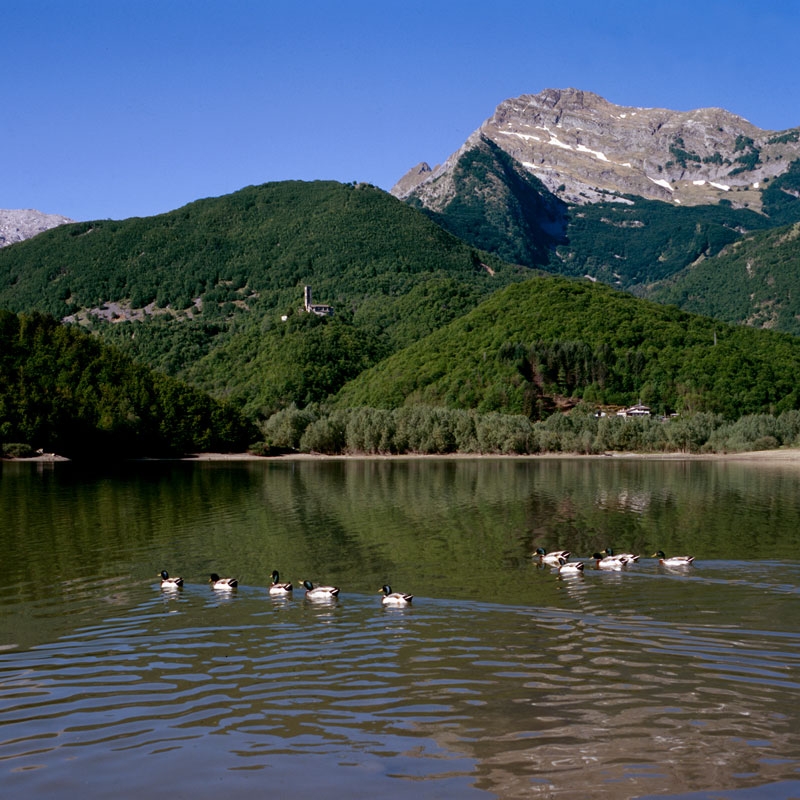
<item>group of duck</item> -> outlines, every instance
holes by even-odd
[[[560,574],[582,574],[586,566],[583,560],[569,561],[571,552],[567,550],[547,552],[543,547],[537,547],[533,557],[540,564],[556,568]],[[641,556],[629,553],[616,554],[608,546],[603,553],[596,552],[591,556],[596,570],[621,570],[637,562]],[[309,579],[301,582],[307,600],[317,602],[330,602],[337,599],[340,591],[339,587],[323,585],[314,585]],[[414,595],[393,591],[390,585],[384,584],[380,591],[383,606],[403,607],[411,604]],[[292,597],[294,588],[291,582],[282,582],[278,571],[272,571],[272,583],[268,587],[269,594],[274,597]],[[694,561],[694,556],[672,556],[668,558],[662,550],[658,550],[651,558],[658,558],[660,564],[669,568],[690,567]],[[213,590],[220,592],[233,592],[238,586],[238,578],[221,577],[216,573],[211,573],[208,580]],[[177,590],[183,588],[184,578],[177,576],[170,576],[166,570],[162,570],[159,574],[162,590]]]
[[[337,599],[340,592],[339,587],[322,585],[314,585],[310,580],[304,580],[301,585],[305,591],[305,598],[310,601],[317,602],[331,602]],[[390,585],[384,584],[380,591],[383,606],[402,607],[412,604],[413,595],[393,591]],[[292,596],[294,588],[291,582],[282,582],[278,571],[272,571],[272,581],[268,588],[269,596],[286,598]],[[213,590],[220,592],[231,592],[237,589],[239,582],[237,578],[220,577],[217,573],[210,573],[209,582]],[[183,588],[184,578],[176,576],[170,576],[166,570],[162,570],[159,574],[162,590],[177,590]]]
[[[540,564],[557,568],[560,574],[581,574],[587,565],[581,560],[569,561],[571,553],[567,551],[558,551],[546,552],[544,548],[538,547],[534,554],[534,560],[538,560]],[[602,570],[621,570],[637,562],[641,556],[629,553],[615,554],[612,549],[607,547],[603,553],[595,552],[592,557],[595,569]],[[689,567],[694,562],[694,556],[675,556],[667,557],[663,550],[659,550],[651,556],[658,559],[660,564],[669,568]]]

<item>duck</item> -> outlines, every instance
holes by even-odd
[[[619,559],[626,559],[627,562],[634,563],[639,560],[640,556],[628,553],[622,554],[615,554],[610,547],[606,547],[604,552],[607,557],[611,557]]]
[[[279,571],[272,571],[272,582],[269,588],[270,595],[285,595],[293,591],[293,587],[291,582],[280,582]]]
[[[161,589],[177,589],[182,588],[184,581],[182,577],[175,576],[171,578],[166,570],[162,570],[159,576],[161,580]]]
[[[584,563],[580,561],[569,562],[565,559],[563,559],[559,566],[559,574],[581,574],[585,567]]]
[[[538,556],[540,564],[547,564],[553,566],[560,566],[560,559],[568,560],[571,551],[554,551],[547,553],[544,548],[538,547],[534,554],[534,559]]]
[[[624,557],[604,555],[596,552],[592,557],[595,561],[595,565],[596,569],[607,570],[620,570],[629,562]]]
[[[236,589],[238,585],[238,579],[234,578],[222,578],[216,573],[210,573],[209,581],[213,589],[221,591],[230,591]]]
[[[382,604],[386,606],[399,607],[404,607],[410,605],[413,599],[413,595],[397,592],[393,592],[390,585],[387,584],[382,587],[380,591],[383,595],[382,600]]]
[[[310,580],[305,580],[301,582],[306,591],[305,597],[310,600],[317,601],[328,601],[336,599],[340,591],[339,587],[329,586],[314,586]]]
[[[693,556],[672,556],[667,558],[663,550],[659,550],[651,556],[658,559],[662,565],[669,567],[682,567],[691,565],[696,558]]]

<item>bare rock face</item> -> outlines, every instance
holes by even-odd
[[[0,209],[0,247],[9,245],[27,239],[53,227],[73,222],[73,220],[63,216],[51,214],[45,214],[32,209],[16,210],[6,210]]]
[[[395,185],[392,191],[397,197],[406,197],[433,172],[428,163],[421,162],[406,173]]]
[[[548,89],[536,95],[526,95],[504,101],[458,152],[430,173],[415,172],[416,183],[406,176],[391,190],[396,197],[416,197],[421,203],[434,209],[448,193],[446,174],[477,134],[490,139],[538,178],[564,201],[581,204],[613,199],[622,193],[687,205],[712,204],[726,198],[734,205],[760,209],[760,191],[764,182],[785,172],[793,160],[800,158],[800,127],[782,132],[765,131],[726,110],[711,108],[682,112],[660,109],[617,106],[592,93],[572,89],[558,90]]]

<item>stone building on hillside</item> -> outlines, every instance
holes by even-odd
[[[313,313],[319,316],[333,316],[334,310],[331,305],[321,304],[314,304],[312,301],[312,291],[310,286],[306,285],[304,288],[304,310],[308,313]]]

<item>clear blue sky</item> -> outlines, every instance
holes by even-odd
[[[366,181],[386,189],[420,160],[439,164],[507,98],[548,88],[573,87],[598,93],[616,104],[689,110],[707,106],[723,107],[766,129],[779,130],[800,125],[800,0],[482,0],[342,0],[335,2],[248,0],[3,0],[1,11],[0,208],[32,208],[81,220],[151,215],[252,184],[284,179]]]

